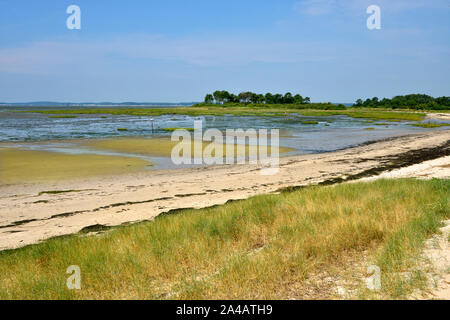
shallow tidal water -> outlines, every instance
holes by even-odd
[[[118,153],[80,147],[75,141],[87,139],[102,139],[120,137],[170,137],[170,133],[162,129],[167,128],[194,128],[194,120],[202,120],[204,130],[216,127],[224,133],[226,129],[280,129],[280,145],[294,150],[282,156],[300,154],[318,153],[338,150],[375,140],[439,129],[429,129],[411,126],[411,122],[387,122],[382,120],[368,123],[366,119],[356,119],[344,116],[310,117],[293,114],[281,117],[241,116],[207,116],[165,115],[153,117],[153,128],[151,118],[144,116],[132,116],[126,115],[114,116],[105,114],[95,115],[78,115],[74,118],[53,118],[47,114],[11,112],[19,108],[10,108],[0,107],[0,147],[17,147],[35,150],[67,153],[72,154],[84,154],[123,155],[142,158],[155,164],[155,169],[166,169],[174,167],[163,157],[154,157],[128,153]],[[317,121],[317,124],[304,124],[303,121]]]

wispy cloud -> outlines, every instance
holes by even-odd
[[[303,0],[295,3],[293,9],[301,14],[312,15],[312,16],[325,15],[335,12],[351,14],[365,14],[365,9],[370,5],[378,5],[387,13],[395,13],[408,10],[421,8],[436,9],[450,9],[450,1],[446,0],[340,0],[342,1],[334,0]]]
[[[335,0],[303,0],[305,1],[300,1],[294,4],[294,10],[300,13],[305,14],[316,16],[317,15],[323,15],[331,13],[335,10],[338,5]]]
[[[198,66],[224,66],[243,65],[256,62],[271,63],[285,63],[327,60],[333,59],[333,50],[320,44],[300,42],[291,42],[260,40],[250,37],[227,37],[215,38],[188,37],[175,39],[154,35],[134,35],[125,37],[118,37],[107,40],[92,42],[37,42],[26,47],[8,48],[0,48],[0,72],[40,74],[50,74],[59,73],[63,69],[71,69],[75,71],[74,67],[92,66],[96,67],[105,64],[123,61],[148,60],[176,62],[181,62]]]

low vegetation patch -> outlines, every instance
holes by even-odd
[[[450,124],[444,123],[438,123],[440,124],[434,123],[417,123],[413,124],[410,124],[417,127],[430,128],[437,128],[446,126],[450,126]]]
[[[82,109],[56,110],[22,111],[23,112],[28,112],[48,114],[70,114],[74,115],[87,114],[133,115],[134,116],[150,117],[170,114],[171,115],[187,115],[191,116],[214,115],[254,116],[275,117],[285,117],[290,114],[300,114],[304,116],[347,116],[358,119],[382,120],[387,121],[422,121],[426,115],[425,113],[409,112],[401,112],[386,110],[375,109],[353,108],[338,107],[331,104],[315,104],[293,105],[288,104],[284,105],[280,104],[267,105],[255,104],[235,104],[214,105],[201,104],[191,107],[169,108],[104,108]]]
[[[354,108],[350,108],[344,111],[334,110],[304,110],[298,112],[305,116],[346,116],[351,117],[357,119],[371,119],[363,121],[366,123],[371,123],[375,121],[381,120],[388,121],[421,121],[427,115],[423,113],[407,112],[381,111],[373,110],[359,110]]]
[[[301,124],[306,125],[316,125],[320,122],[316,121],[301,121]]]
[[[194,128],[184,128],[178,127],[175,127],[171,128],[163,128],[160,130],[168,132],[173,132],[177,130],[186,130],[190,132],[193,132],[194,130]]]
[[[61,119],[72,118],[77,118],[77,116],[73,115],[63,115],[59,116],[50,116],[49,118]]]
[[[100,234],[84,236],[78,235],[50,240],[43,243],[11,251],[0,252],[0,299],[242,299],[337,298],[334,286],[322,286],[319,275],[326,272],[333,278],[345,270],[352,274],[358,261],[365,270],[367,264],[376,264],[381,268],[382,290],[377,296],[388,298],[402,298],[423,283],[418,276],[407,282],[402,282],[398,275],[405,272],[414,272],[416,258],[426,238],[430,237],[440,225],[440,221],[450,217],[449,203],[450,180],[421,181],[410,179],[397,180],[383,180],[367,183],[355,183],[332,186],[315,186],[276,195],[264,195],[207,209],[179,211],[175,214],[162,215],[153,221],[110,229]],[[68,290],[66,269],[72,265],[80,266],[81,273],[81,290]],[[362,292],[362,297],[372,298],[371,293]],[[306,296],[312,287],[314,293]]]

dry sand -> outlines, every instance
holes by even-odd
[[[426,119],[442,120],[450,120],[450,113],[427,113]]]
[[[450,179],[450,156],[445,156],[437,159],[425,161],[421,163],[413,165],[407,167],[385,172],[377,176],[363,178],[357,181],[372,181],[378,179],[410,178],[429,179],[433,178],[444,179]]]
[[[0,250],[16,248],[35,243],[52,237],[76,233],[82,230],[89,230],[98,225],[111,226],[152,219],[162,213],[181,208],[201,208],[225,203],[230,200],[244,199],[257,194],[276,192],[284,188],[324,182],[337,182],[346,177],[354,179],[370,175],[377,175],[384,171],[416,164],[428,160],[450,155],[450,129],[431,132],[390,139],[335,152],[281,158],[279,171],[275,176],[261,176],[259,167],[250,165],[234,165],[163,171],[146,171],[124,175],[106,176],[95,179],[80,179],[66,182],[0,186]],[[55,190],[66,190],[71,192],[52,194],[41,192]]]
[[[422,253],[423,268],[429,280],[430,285],[430,289],[426,291],[413,292],[411,299],[427,299],[450,300],[450,220],[443,221],[444,227],[440,228],[439,232],[425,242],[425,248]],[[359,181],[371,181],[383,178],[408,178],[429,179],[433,178],[446,179],[450,179],[450,155],[436,159],[427,161],[417,164],[383,173],[377,176],[360,179]],[[431,266],[431,270],[428,270],[427,266]]]
[[[432,281],[431,286],[432,290],[424,297],[439,300],[450,300],[450,220],[448,220],[444,222],[445,226],[440,229],[440,233],[435,235],[426,242],[426,247],[423,253],[423,257],[432,265],[432,271],[428,275]]]

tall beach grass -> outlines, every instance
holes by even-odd
[[[37,245],[0,253],[0,299],[242,299],[339,298],[332,289],[318,284],[321,272],[341,274],[337,270],[353,271],[359,263],[379,265],[382,271],[382,291],[375,297],[402,298],[424,283],[419,279],[403,283],[397,275],[402,272],[412,272],[425,239],[438,230],[441,220],[450,218],[448,199],[450,180],[421,181],[410,179],[398,180],[383,180],[367,183],[355,183],[332,186],[315,186],[277,195],[264,195],[207,209],[182,211],[175,214],[161,216],[153,221],[115,228],[103,233],[94,235],[77,235],[53,239]],[[68,290],[66,286],[66,268],[71,265],[77,265],[81,268],[82,290]],[[355,297],[374,298],[371,294],[363,291]],[[310,286],[317,286],[318,292],[306,295]]]

